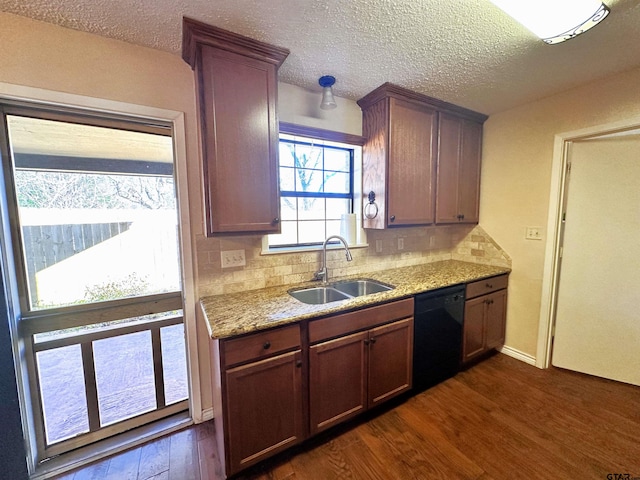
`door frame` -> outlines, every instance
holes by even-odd
[[[543,274],[536,360],[536,366],[540,368],[549,368],[551,361],[553,330],[555,318],[560,269],[560,256],[562,216],[565,203],[566,190],[567,168],[571,143],[578,140],[591,139],[606,135],[640,128],[640,116],[635,116],[620,121],[597,125],[577,130],[561,133],[555,135],[551,179],[547,228],[548,233],[545,248],[545,254]]]
[[[189,414],[193,422],[199,423],[205,419],[202,406],[197,336],[196,313],[197,298],[195,285],[194,258],[189,210],[187,167],[187,141],[184,112],[54,91],[0,82],[0,100],[34,102],[66,108],[84,109],[99,113],[116,114],[157,120],[171,124],[173,133],[174,167],[178,207],[183,305],[183,313],[186,341],[189,394]],[[23,428],[27,450],[27,462],[30,473],[34,473],[36,469],[35,433],[27,420],[30,416],[30,402],[28,393],[25,389],[25,367],[16,360],[24,346],[19,344],[15,311],[20,311],[15,296],[16,288],[14,274],[7,272],[7,290],[11,293],[8,299],[10,311],[10,326]],[[5,266],[12,268],[13,264],[4,262]]]

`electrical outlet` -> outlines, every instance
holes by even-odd
[[[436,239],[435,235],[431,235],[429,239],[429,247],[435,247],[436,243]]]
[[[245,250],[233,250],[231,251],[221,251],[221,268],[240,267],[246,265]]]
[[[525,239],[532,240],[542,240],[542,228],[540,227],[527,227],[526,230]]]
[[[404,238],[400,237],[398,239],[398,250],[403,250],[404,248]]]
[[[375,242],[375,249],[376,253],[381,253],[383,249],[383,242],[381,239],[377,239]]]

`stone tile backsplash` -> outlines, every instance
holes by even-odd
[[[489,265],[511,267],[511,259],[489,235],[479,226],[454,226],[400,228],[367,232],[368,247],[352,248],[353,262],[346,262],[343,249],[327,251],[327,262],[331,278],[349,275],[373,276],[378,271],[451,259]],[[258,289],[273,286],[288,285],[308,281],[320,267],[321,251],[262,255],[262,236],[245,236],[218,238],[199,236],[196,240],[198,279],[198,293],[199,297]],[[245,250],[246,266],[221,269],[220,251]],[[382,252],[376,252],[376,245],[382,242]],[[401,237],[404,244],[402,250],[397,247]]]

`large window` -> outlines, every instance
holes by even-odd
[[[188,383],[182,305],[177,205],[174,182],[172,129],[166,124],[74,112],[56,112],[48,109],[16,105],[0,105],[0,148],[5,186],[0,200],[8,206],[19,302],[20,338],[24,351],[37,456],[39,461],[188,409]],[[8,245],[9,232],[0,232],[2,249]]]
[[[42,309],[180,290],[177,238],[177,218],[173,173],[172,136],[137,132],[8,114],[6,118],[14,163],[15,187],[26,271],[29,309]]]
[[[274,248],[321,244],[329,235],[340,234],[341,220],[344,214],[352,213],[354,209],[354,165],[355,151],[359,147],[317,139],[304,138],[281,134],[279,149],[279,172],[281,203],[281,234],[269,235],[269,247]]]

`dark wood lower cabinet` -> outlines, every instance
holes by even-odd
[[[488,300],[486,320],[486,329],[485,340],[487,349],[492,349],[503,345],[505,338],[505,323],[506,313],[507,291],[501,290],[488,296]]]
[[[219,454],[226,475],[233,475],[320,432],[345,421],[410,390],[412,386],[414,307],[414,298],[409,298],[341,314],[302,322],[233,338],[211,341],[214,405],[223,406],[215,413],[217,442],[221,450]],[[500,346],[504,342],[507,290],[507,275],[468,284],[463,337],[463,362],[475,359],[488,350]]]
[[[321,343],[310,347],[309,354],[310,384],[310,414],[311,434],[314,434],[346,420],[366,410],[367,406],[367,353],[365,342],[369,333],[365,331]]]
[[[218,453],[225,476],[233,475],[256,463],[290,447],[304,440],[307,431],[304,401],[305,396],[304,387],[305,375],[300,324],[293,324],[282,327],[233,338],[211,341],[210,345],[213,373],[212,389],[216,438]]]
[[[349,419],[370,408],[409,390],[411,386],[412,372],[413,318],[411,317],[364,331],[347,335],[310,346],[309,366],[310,378],[310,433],[314,434]]]
[[[506,315],[507,289],[508,275],[491,278],[467,285],[467,299],[465,303],[462,355],[462,363],[468,363],[483,354],[504,344]]]
[[[304,434],[302,398],[302,369],[301,350],[289,353],[230,369],[226,373],[226,384],[229,466],[231,472],[236,472],[289,447],[301,441]]]
[[[376,328],[370,331],[369,358],[368,406],[372,407],[409,390],[412,385],[413,343],[413,318],[409,318]]]
[[[485,341],[484,337],[485,325],[485,309],[486,305],[484,296],[466,301],[465,305],[464,320],[463,355],[463,361],[467,361],[480,354],[485,350]]]

